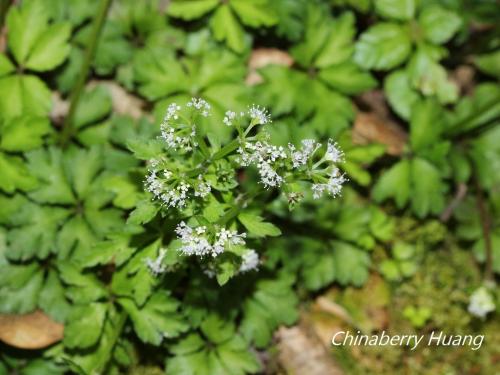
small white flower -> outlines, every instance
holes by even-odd
[[[242,256],[242,262],[239,269],[239,272],[244,273],[252,270],[256,270],[258,268],[259,262],[260,264],[258,255],[255,250],[251,249],[248,249]]]
[[[230,110],[226,112],[223,121],[226,126],[231,126],[233,125],[233,121],[236,117],[236,113]]]
[[[325,160],[331,161],[335,163],[341,162],[343,159],[344,154],[343,153],[338,147],[338,145],[335,141],[335,144],[330,138],[328,141],[327,150],[325,154]]]
[[[245,243],[246,234],[244,233],[240,234],[236,231],[223,228],[214,235],[211,242],[206,231],[206,227],[203,226],[192,228],[183,222],[181,222],[177,227],[175,231],[182,244],[179,251],[187,255],[196,255],[202,257],[210,255],[214,257],[224,252],[228,246],[235,245],[244,245]]]
[[[144,260],[150,272],[155,276],[157,276],[162,273],[165,272],[166,268],[162,263],[167,251],[167,250],[163,248],[159,250],[159,253],[156,259],[152,259],[148,257]]]
[[[173,119],[173,120],[177,120],[179,117],[178,118],[178,113],[181,109],[181,108],[178,104],[174,103],[171,103],[167,108],[166,114],[164,120],[166,122],[167,122]]]
[[[312,185],[313,197],[315,199],[319,199],[325,192],[333,197],[337,196],[341,193],[342,185],[346,180],[345,176],[340,174],[340,171],[336,168],[330,175],[329,179],[326,183],[314,184]]]
[[[471,295],[468,310],[472,315],[482,318],[485,318],[488,313],[495,311],[496,306],[495,305],[493,298],[487,288],[483,286],[479,288]]]
[[[285,150],[282,146],[275,146],[263,141],[263,142],[258,141],[254,143],[247,142],[237,150],[240,155],[238,162],[243,166],[248,166],[253,165],[257,167],[261,180],[265,187],[276,187],[282,185],[283,179],[276,171],[275,164],[281,160],[285,160],[287,157]]]
[[[257,105],[251,105],[253,106],[249,108],[248,113],[249,117],[253,120],[258,124],[264,125],[268,123],[271,123],[271,117],[268,111],[264,108]]]
[[[199,98],[195,98],[193,97],[187,104],[188,107],[192,107],[199,111],[203,117],[208,117],[210,113],[211,107],[209,103],[203,99]]]
[[[305,139],[301,141],[302,146],[301,150],[296,150],[295,146],[291,144],[288,145],[292,162],[294,168],[297,168],[301,166],[306,164],[307,162],[317,150],[321,147],[321,144],[316,141],[312,139]]]
[[[202,176],[200,175],[198,178],[199,182],[200,181],[195,190],[195,196],[199,197],[204,198],[211,192],[211,187],[209,183],[205,182],[202,180]]]

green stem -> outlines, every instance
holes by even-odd
[[[96,17],[94,18],[90,37],[85,51],[84,60],[80,72],[73,90],[71,94],[69,111],[64,121],[60,139],[60,145],[66,147],[72,136],[74,131],[73,124],[74,117],[90,68],[97,46],[100,34],[103,28],[107,13],[110,7],[112,0],[101,0]]]
[[[236,205],[234,206],[223,215],[217,222],[217,224],[222,225],[224,225],[239,214],[242,208],[246,207],[254,198],[263,192],[264,191],[260,189],[256,191],[249,195],[244,199],[243,200],[244,196],[242,196],[236,199]]]
[[[203,173],[208,166],[214,161],[221,159],[235,150],[239,147],[240,142],[238,138],[232,141],[222,148],[211,157],[207,158],[200,166],[186,173],[187,177],[195,177]],[[202,148],[202,153],[205,154],[205,153]],[[200,145],[202,143],[198,142]]]

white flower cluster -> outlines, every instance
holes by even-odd
[[[205,198],[211,191],[211,187],[209,183],[203,181],[202,175],[198,176],[196,183],[192,185],[185,181],[177,181],[171,177],[173,177],[173,173],[160,167],[160,161],[157,159],[151,159],[145,183],[145,189],[153,194],[154,198],[160,200],[166,207],[185,208],[189,195],[189,191],[192,190],[195,197]]]
[[[327,182],[325,183],[321,183],[313,184],[312,188],[313,194],[313,199],[319,199],[325,192],[333,197],[335,197],[341,193],[343,183],[346,181],[345,175],[340,174],[339,168],[335,168],[331,173]]]
[[[192,98],[187,104],[188,107],[194,108],[200,112],[203,117],[208,117],[210,114],[211,107],[209,103],[203,99],[199,98]]]
[[[264,125],[272,122],[271,117],[268,111],[264,108],[257,105],[253,105],[249,108],[248,113],[249,117],[257,124]]]
[[[309,161],[312,161],[315,153],[320,149],[322,145],[313,139],[306,139],[301,141],[301,148],[297,149],[293,144],[289,144],[287,149],[280,146],[275,146],[264,141],[250,142],[246,142],[238,148],[239,158],[237,159],[241,166],[247,166],[254,165],[258,170],[261,179],[261,183],[267,188],[274,187],[279,187],[284,182],[284,178],[277,171],[286,167],[287,162],[291,163],[292,169],[297,169],[307,165]],[[343,153],[333,141],[329,140],[323,157],[313,165],[311,164],[310,174],[320,174],[322,179],[327,181],[313,184],[312,188],[313,192],[313,198],[317,199],[325,193],[334,197],[340,194],[343,184],[347,179],[334,164],[343,160]],[[321,170],[317,170],[314,168],[326,164],[325,168]]]
[[[488,313],[495,311],[495,304],[493,299],[490,293],[487,288],[483,286],[479,288],[471,295],[468,310],[472,315],[482,318],[485,318]]]
[[[256,270],[258,267],[260,262],[259,259],[258,255],[256,251],[252,249],[248,249],[242,256],[242,262],[240,266],[239,271],[240,273],[244,273],[252,270]]]
[[[196,255],[201,257],[209,255],[215,257],[224,252],[226,248],[231,245],[244,245],[245,243],[246,233],[239,234],[237,231],[229,230],[223,228],[212,236],[208,235],[206,226],[200,226],[193,228],[189,226],[184,222],[180,222],[175,231],[182,244],[179,251],[186,255]]]
[[[301,166],[306,164],[311,157],[322,145],[316,141],[312,139],[305,139],[301,141],[302,147],[299,151],[292,143],[288,145],[292,162],[294,168],[297,168]]]
[[[233,125],[233,121],[236,117],[236,113],[234,111],[228,110],[227,112],[226,110],[225,116],[223,120],[223,123],[227,126],[231,126]]]
[[[287,158],[287,154],[284,147],[271,145],[264,141],[258,141],[254,143],[247,142],[237,149],[240,156],[238,160],[242,166],[248,166],[253,165],[257,167],[262,182],[266,188],[280,186],[284,179],[277,173],[275,164],[280,160],[283,160]]]
[[[180,131],[175,129],[167,123],[163,123],[160,128],[161,132],[160,138],[164,140],[167,148],[171,149],[176,150],[180,149],[184,151],[192,151],[197,145],[195,138],[196,134],[194,126],[187,132],[182,130]]]
[[[146,264],[146,265],[150,271],[154,276],[157,276],[162,273],[165,272],[166,268],[162,263],[166,255],[167,250],[163,248],[159,250],[159,253],[156,259],[152,259],[148,257],[144,260]]]

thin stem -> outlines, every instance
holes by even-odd
[[[100,34],[104,25],[107,13],[110,7],[112,0],[101,0],[95,19],[94,17],[91,33],[85,53],[81,70],[73,90],[71,94],[69,111],[64,121],[60,139],[60,145],[66,147],[72,136],[74,131],[73,124],[74,117],[90,68],[97,46]]]
[[[240,213],[241,209],[245,207],[257,196],[264,191],[260,189],[245,197],[242,195],[236,199],[236,205],[226,212],[217,222],[217,224],[222,225],[226,224],[229,221],[235,217]]]
[[[479,179],[475,175],[476,195],[477,207],[479,212],[479,216],[481,224],[483,235],[484,246],[486,255],[485,264],[485,272],[484,276],[485,280],[494,280],[493,269],[493,252],[490,231],[490,218],[487,207],[484,201],[483,193],[481,187],[479,183]]]

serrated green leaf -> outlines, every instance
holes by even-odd
[[[211,19],[211,26],[215,40],[227,42],[228,47],[238,53],[242,53],[245,48],[245,36],[243,28],[238,22],[234,14],[231,10],[228,4],[224,4],[218,7]]]
[[[163,338],[171,338],[176,337],[181,333],[185,331],[188,327],[182,320],[182,318],[178,312],[179,303],[174,299],[163,293],[156,293],[151,296],[144,306],[138,308],[132,300],[124,299],[120,299],[119,302],[128,313],[133,323],[135,332],[142,341],[157,346],[161,344]]]
[[[70,185],[62,167],[63,157],[61,150],[53,148],[46,150],[41,149],[29,152],[27,155],[28,163],[28,168],[33,175],[39,178],[40,182],[40,186],[34,191],[30,193],[30,197],[38,202],[49,203],[57,203],[64,204],[73,203],[75,199]]]
[[[431,6],[424,7],[418,18],[418,22],[422,29],[424,37],[429,41],[435,44],[442,44],[448,42],[458,30],[462,24],[462,20],[457,14],[438,5],[433,5]]]
[[[37,179],[30,172],[21,158],[8,156],[0,152],[0,169],[2,172],[0,176],[0,189],[1,189],[8,193],[12,193],[17,189],[25,191],[32,190],[38,186]]]
[[[279,236],[281,234],[281,230],[277,227],[271,223],[264,222],[262,217],[248,212],[243,212],[238,215],[239,220],[251,234],[257,237],[275,236]]]
[[[145,224],[152,220],[160,210],[160,206],[154,202],[150,199],[145,199],[139,201],[136,208],[132,211],[128,219],[127,218],[127,223],[134,224]]]
[[[187,20],[191,20],[196,19],[211,11],[213,9],[219,4],[219,0],[174,0],[169,6],[168,10],[168,14],[174,17],[181,18]]]
[[[357,65],[349,62],[337,65],[324,69],[319,72],[318,77],[329,86],[345,94],[357,94],[368,90],[377,86],[377,82],[370,73],[362,70]]]
[[[45,116],[49,113],[51,106],[51,93],[44,82],[35,76],[29,75],[12,75],[0,79],[0,117],[7,119],[23,115]]]
[[[335,279],[342,285],[352,284],[356,286],[362,286],[368,278],[370,261],[370,258],[367,253],[345,242],[335,241],[333,244],[335,264]]]
[[[315,59],[314,65],[319,68],[323,68],[334,65],[344,63],[350,58],[354,51],[354,45],[353,41],[355,34],[355,20],[354,15],[350,12],[345,12],[338,18],[333,21],[330,27],[330,34],[326,40],[321,50]]]
[[[232,0],[229,4],[230,6],[240,18],[243,24],[254,28],[262,26],[271,26],[277,23],[278,20],[275,14],[273,13],[272,8],[268,7],[268,0]]]
[[[393,69],[403,63],[408,57],[411,51],[411,40],[408,32],[403,26],[393,23],[378,23],[370,28],[362,34],[355,47],[354,59],[357,64],[366,69],[385,70]]]
[[[376,183],[372,191],[375,201],[380,202],[385,200],[390,197],[394,197],[398,208],[402,208],[408,201],[410,197],[410,161],[403,159],[386,171]]]
[[[442,182],[440,171],[437,169],[430,163],[424,159],[418,158],[414,158],[411,162],[411,176],[413,185],[411,201],[414,213],[419,217],[425,217],[428,213],[440,214],[445,205],[444,194],[446,190],[446,185]],[[421,177],[425,175],[425,179]]]
[[[384,92],[391,106],[395,112],[405,120],[409,120],[413,107],[419,99],[419,95],[411,86],[409,78],[405,70],[397,70],[387,76],[384,82]]]
[[[500,49],[490,53],[474,56],[474,63],[479,70],[496,78],[500,78]],[[1,67],[0,70],[1,72]]]
[[[97,343],[102,332],[107,309],[105,304],[99,303],[92,303],[85,306],[78,306],[73,308],[64,331],[64,345],[69,348],[78,348],[82,349],[90,347]]]
[[[74,126],[78,128],[97,122],[102,119],[110,113],[112,105],[111,97],[107,89],[103,85],[98,85],[91,89],[84,92],[80,100],[77,108],[75,112],[74,122]]]
[[[416,104],[412,113],[410,124],[410,142],[413,150],[418,153],[421,152],[425,152],[425,149],[436,144],[439,140],[439,137],[446,127],[444,123],[441,108],[434,100],[425,100]]]
[[[0,148],[9,151],[27,151],[39,147],[43,144],[43,136],[49,133],[51,131],[49,120],[43,117],[38,117],[27,115],[17,117],[6,123],[0,129]]]
[[[42,35],[38,38],[34,47],[30,53],[25,65],[29,69],[41,72],[53,69],[62,63],[68,55],[70,50],[70,45],[67,43],[71,33],[71,29],[69,24],[65,23],[63,24],[54,24],[47,27]]]
[[[375,0],[374,2],[375,10],[379,15],[385,18],[391,19],[402,20],[409,20],[413,18],[415,13],[416,5],[416,0]]]

